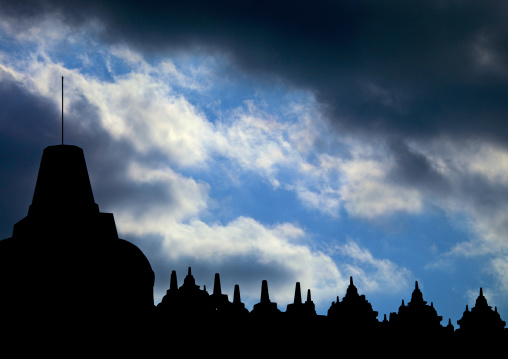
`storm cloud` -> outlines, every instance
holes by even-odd
[[[479,3],[475,1],[326,1],[313,2],[301,1],[226,1],[216,2],[195,0],[182,2],[150,1],[140,3],[136,1],[37,1],[3,2],[2,7],[3,16],[24,19],[13,26],[30,26],[29,21],[52,16],[73,27],[95,26],[98,37],[111,43],[128,44],[147,54],[156,55],[186,51],[206,52],[224,56],[241,69],[271,79],[276,78],[292,86],[311,90],[329,112],[329,118],[339,129],[368,134],[373,133],[418,138],[442,134],[492,138],[502,141],[506,139],[506,97],[508,93],[506,62],[508,54],[504,45],[508,39],[508,27],[505,22],[508,7],[501,2]]]

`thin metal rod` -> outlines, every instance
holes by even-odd
[[[62,135],[62,146],[64,142],[64,101],[64,94],[63,89],[64,83],[63,85],[64,79],[63,75],[62,78]]]

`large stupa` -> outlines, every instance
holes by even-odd
[[[154,273],[146,257],[137,246],[118,237],[113,214],[100,212],[94,198],[82,148],[64,144],[46,147],[43,153],[33,197],[27,216],[15,224],[12,236],[0,242],[0,315],[4,324],[25,328],[57,327],[66,328],[70,331],[96,324],[101,327],[121,323],[132,323],[149,318],[154,308],[153,293]]]

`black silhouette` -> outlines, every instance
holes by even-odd
[[[268,285],[266,280],[262,281],[261,291],[260,302],[254,305],[253,309],[251,312],[251,316],[260,320],[269,318],[272,319],[277,319],[281,312],[277,307],[277,303],[271,302],[269,298]]]
[[[311,292],[309,288],[307,294],[307,299],[305,303],[302,303],[300,284],[298,281],[296,284],[294,299],[294,303],[287,305],[286,313],[288,317],[293,317],[296,319],[306,319],[313,318],[317,315],[316,313],[315,306],[311,299]]]
[[[442,317],[438,315],[432,303],[429,305],[423,300],[423,296],[418,286],[418,282],[415,282],[415,288],[412,294],[411,300],[407,306],[402,302],[398,313],[391,313],[390,318],[390,327],[401,333],[414,332],[418,333],[419,336],[426,335],[430,333],[439,333],[442,329],[441,323]]]
[[[43,153],[32,202],[27,216],[14,225],[12,237],[0,241],[0,305],[3,328],[7,328],[11,331],[24,331],[28,328],[39,334],[54,330],[59,333],[78,332],[88,334],[91,327],[96,335],[100,330],[107,334],[111,328],[125,328],[129,326],[140,325],[147,320],[153,311],[153,295],[154,273],[146,257],[136,246],[118,237],[113,214],[100,212],[94,200],[82,149],[75,146],[59,145],[46,148]]]
[[[195,355],[205,354],[214,346],[225,345],[235,353],[239,350],[254,355],[273,355],[278,351],[290,355],[327,354],[341,343],[360,348],[363,354],[379,353],[387,342],[392,355],[419,347],[419,351],[434,354],[437,348],[448,348],[443,353],[455,354],[467,353],[478,344],[488,341],[490,349],[502,348],[507,338],[505,326],[497,311],[488,305],[481,288],[475,307],[470,311],[467,306],[463,316],[457,323],[461,328],[455,330],[450,320],[445,328],[440,323],[442,319],[432,304],[427,305],[416,281],[410,302],[381,321],[364,295],[359,295],[352,278],[342,301],[332,302],[326,316],[317,314],[308,288],[306,302],[302,301],[300,282],[296,283],[294,300],[283,313],[270,299],[267,280],[262,280],[260,302],[249,312],[241,301],[239,284],[235,285],[232,303],[222,292],[219,273],[215,274],[213,294],[197,285],[189,267],[187,275],[179,288],[176,271],[172,271],[168,291],[159,304],[154,305],[153,296],[154,274],[146,257],[136,246],[118,237],[113,214],[100,212],[94,200],[83,153],[79,147],[61,144],[44,149],[33,197],[27,216],[14,225],[12,237],[0,241],[0,321],[3,345],[13,338],[24,342],[38,340],[63,347],[84,348],[108,344],[117,353],[120,346],[132,355],[134,349],[142,349],[145,356],[152,350],[163,353],[176,344]]]
[[[374,311],[370,303],[366,299],[364,295],[359,296],[357,289],[353,283],[353,278],[350,276],[350,284],[344,297],[342,302],[340,302],[338,296],[336,302],[332,302],[331,306],[328,311],[328,317],[340,325],[342,330],[353,331],[358,332],[363,331],[367,331],[371,332],[377,328],[378,324],[377,320],[378,312]]]
[[[494,338],[499,337],[499,335],[503,333],[506,323],[501,318],[496,308],[492,311],[492,307],[488,305],[487,301],[483,294],[483,289],[480,287],[480,292],[474,307],[469,311],[467,304],[462,318],[457,321],[457,324],[461,327],[457,329],[457,333],[461,336],[470,338],[485,337]]]

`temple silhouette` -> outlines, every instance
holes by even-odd
[[[215,345],[265,355],[268,348],[276,348],[286,353],[324,353],[340,344],[355,345],[364,352],[381,352],[386,344],[391,351],[420,347],[419,351],[444,345],[456,355],[461,349],[466,353],[473,343],[488,342],[490,347],[503,346],[507,339],[507,329],[496,308],[489,306],[481,288],[474,307],[470,311],[467,305],[462,318],[455,324],[441,325],[442,318],[431,303],[427,304],[417,282],[409,302],[381,320],[364,295],[359,294],[352,277],[344,297],[332,302],[326,315],[317,315],[309,288],[303,302],[300,282],[295,283],[294,303],[287,304],[285,311],[270,299],[267,280],[262,280],[259,301],[250,312],[241,301],[240,286],[235,284],[232,300],[222,293],[219,273],[215,273],[213,290],[211,294],[196,283],[190,267],[180,287],[176,271],[172,271],[168,290],[160,302],[155,305],[153,297],[154,273],[148,260],[137,246],[118,237],[113,214],[100,212],[94,199],[83,152],[79,147],[61,144],[44,148],[32,201],[26,216],[14,225],[11,237],[0,241],[0,323],[3,337],[23,340],[59,337],[59,343],[65,342],[62,338],[81,345],[115,340],[116,345],[131,346],[133,342],[144,342],[147,348],[165,349],[177,345],[196,354]]]

